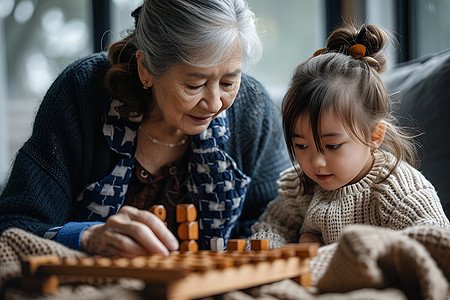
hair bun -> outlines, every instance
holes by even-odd
[[[363,25],[358,28],[353,24],[349,23],[335,30],[329,37],[327,41],[327,52],[338,52],[352,56],[352,57],[366,62],[380,73],[387,69],[387,59],[383,49],[385,48],[388,38],[387,34],[380,28],[374,25]]]
[[[371,56],[379,52],[385,47],[387,39],[387,35],[382,29],[377,26],[373,25],[362,25],[356,35],[355,40],[358,43],[365,45],[367,49],[367,56]]]

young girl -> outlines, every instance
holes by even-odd
[[[269,204],[266,211],[252,228],[253,235],[249,238],[269,239],[271,248],[278,248],[286,243],[318,241],[326,245],[338,241],[343,229],[350,224],[365,224],[392,228],[396,230],[415,225],[433,225],[450,228],[449,223],[433,185],[414,167],[416,154],[412,137],[408,137],[395,123],[391,114],[389,97],[379,74],[386,69],[386,58],[383,53],[387,40],[387,34],[376,26],[364,25],[358,29],[349,24],[331,33],[326,48],[316,51],[313,57],[298,66],[283,101],[283,123],[286,143],[294,166],[283,172],[279,181],[279,197]]]

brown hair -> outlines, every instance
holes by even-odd
[[[320,120],[323,113],[330,111],[341,119],[347,131],[363,143],[370,147],[369,142],[377,124],[381,121],[387,122],[385,137],[380,149],[389,151],[398,159],[391,173],[395,169],[399,162],[403,160],[415,166],[417,165],[417,155],[413,137],[406,132],[404,128],[400,128],[391,113],[391,107],[390,100],[383,82],[379,74],[387,69],[387,59],[384,50],[388,40],[388,35],[379,27],[372,25],[363,25],[358,28],[352,24],[347,24],[332,33],[328,39],[326,48],[297,67],[291,80],[289,88],[283,100],[282,109],[285,139],[291,160],[296,163],[293,140],[295,124],[300,116],[309,116],[316,148],[323,153],[324,148],[320,140]],[[356,44],[364,45],[366,51],[364,56],[356,58],[348,53],[349,48]],[[313,181],[299,171],[299,173],[305,192],[312,192]]]
[[[111,67],[107,71],[104,78],[104,83],[106,88],[112,95],[123,103],[122,105],[116,108],[122,117],[128,118],[132,116],[143,114],[149,104],[148,98],[151,96],[151,92],[142,88],[142,84],[139,78],[137,67],[137,60],[135,54],[137,50],[134,39],[134,34],[130,34],[129,36],[122,40],[111,45],[108,52],[108,56],[111,63]]]

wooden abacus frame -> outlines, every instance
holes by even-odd
[[[131,278],[143,280],[146,284],[147,290],[152,299],[159,299],[182,300],[204,297],[220,294],[228,291],[248,288],[277,281],[288,278],[295,278],[298,283],[306,287],[310,285],[310,271],[309,267],[310,259],[317,254],[318,244],[289,244],[282,248],[268,251],[200,251],[196,253],[186,252],[187,253],[173,252],[168,256],[154,255],[129,259],[122,258],[116,259],[101,257],[88,257],[76,259],[62,259],[56,256],[32,256],[24,259],[22,265],[23,277],[22,284],[24,288],[36,290],[45,293],[53,293],[58,289],[60,276],[67,276],[81,280],[91,278]]]

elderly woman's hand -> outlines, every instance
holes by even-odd
[[[170,250],[177,250],[179,246],[177,239],[157,216],[148,211],[142,210],[129,206],[124,206],[117,214],[108,218],[105,224],[95,225],[87,229],[82,233],[81,240],[81,248],[90,254],[114,257],[133,257],[152,254],[159,254],[168,255]]]

